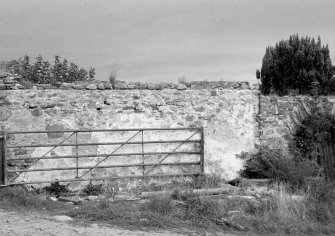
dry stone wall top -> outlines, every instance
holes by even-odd
[[[174,89],[178,90],[211,89],[250,89],[249,82],[227,81],[194,81],[176,84],[177,83],[167,83],[163,82],[157,83],[135,82],[123,81],[116,81],[114,86],[107,81],[89,81],[69,83],[65,83],[57,82],[53,84],[34,84],[29,82],[23,81],[20,76],[10,76],[8,77],[0,78],[0,90],[7,90],[30,89],[57,89],[68,90],[72,89],[77,90],[108,90],[112,89],[121,90],[151,90]],[[252,85],[252,89],[257,89],[257,86]]]

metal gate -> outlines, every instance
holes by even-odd
[[[0,185],[39,184],[43,183],[85,181],[100,180],[111,180],[129,178],[180,176],[198,175],[204,173],[204,128],[140,128],[138,129],[107,129],[85,130],[59,130],[37,131],[5,131],[0,139]]]

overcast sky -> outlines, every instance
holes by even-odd
[[[55,54],[86,67],[96,67],[97,79],[107,80],[111,65],[116,63],[120,65],[119,79],[138,81],[175,81],[182,76],[189,80],[232,80],[255,81],[255,70],[261,67],[261,62],[266,46],[274,44],[281,39],[286,39],[292,34],[298,33],[303,36],[308,35],[314,37],[321,36],[323,44],[329,44],[332,61],[335,62],[335,0],[329,0],[163,0],[0,0],[0,60],[16,59],[26,54],[35,57],[40,54],[47,59],[51,59]]]

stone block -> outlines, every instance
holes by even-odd
[[[103,83],[99,83],[97,86],[97,89],[101,90],[105,90],[105,87]]]
[[[64,130],[64,129],[63,125],[57,124],[55,124],[51,125],[49,123],[46,127],[47,132],[48,131],[63,130]],[[60,132],[56,133],[49,133],[47,134],[49,138],[53,139],[55,138],[59,138],[63,136],[64,134],[63,132]]]
[[[147,89],[148,88],[150,90],[156,90],[156,84],[152,83],[148,83]]]
[[[178,90],[186,90],[187,86],[186,88],[186,85],[182,84],[178,84],[177,89]]]
[[[112,89],[112,87],[111,83],[107,82],[104,84],[105,89]]]
[[[242,82],[244,83],[240,83],[240,89],[250,89],[249,84],[248,82]]]
[[[7,119],[11,116],[12,112],[8,109],[4,107],[0,107],[0,121],[4,121],[9,120]]]
[[[96,90],[97,89],[97,85],[95,84],[90,84],[86,86],[86,89],[89,90]]]
[[[2,83],[7,84],[13,84],[18,83],[18,81],[11,77],[8,77],[2,81],[4,82]]]
[[[82,90],[86,87],[84,85],[76,84],[72,85],[72,88],[78,90]]]
[[[134,89],[135,88],[135,84],[131,82],[127,84],[127,89]]]
[[[217,96],[218,95],[216,90],[212,90],[211,92],[211,96]]]
[[[106,100],[105,98],[104,104],[109,105],[113,104],[112,103],[112,99],[111,98],[107,98]]]
[[[115,88],[121,90],[123,90],[128,89],[127,84],[122,82],[117,81],[116,85],[115,83]]]

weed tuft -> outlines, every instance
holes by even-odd
[[[111,71],[109,77],[109,81],[111,84],[114,90],[116,87],[116,79],[120,70],[121,66],[117,64],[113,64],[111,68]]]
[[[47,186],[43,188],[47,193],[53,196],[59,197],[62,196],[68,196],[70,192],[71,192],[69,188],[68,189],[69,184],[67,185],[60,184],[59,182],[53,182],[55,183],[51,183],[50,186]]]
[[[90,181],[88,185],[86,185],[82,191],[86,196],[90,196],[94,195],[97,196],[103,193],[103,185],[101,184],[96,184],[98,185],[92,184],[92,181]]]

